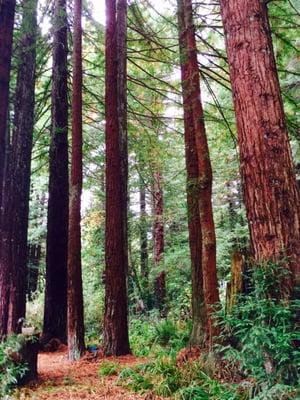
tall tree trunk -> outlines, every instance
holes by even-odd
[[[18,321],[20,317],[25,317],[26,299],[27,242],[30,186],[31,159],[34,123],[35,85],[36,48],[37,28],[37,0],[24,0],[22,4],[23,8],[23,16],[22,20],[20,42],[18,50],[18,70],[15,103],[14,127],[10,163],[10,171],[11,183],[10,188],[3,196],[9,195],[8,202],[12,202],[12,212],[11,217],[14,221],[11,231],[11,248],[12,274],[10,294],[10,313],[8,325],[8,332],[18,332]]]
[[[43,335],[46,341],[56,337],[66,343],[67,301],[67,259],[68,237],[68,208],[69,194],[68,171],[68,116],[67,57],[68,53],[67,40],[67,25],[66,0],[55,0],[55,6],[53,22],[54,31],[53,46],[52,89],[52,115],[51,140],[49,158],[49,189],[47,231],[46,264],[46,278],[45,301]]]
[[[104,350],[106,354],[120,355],[130,353],[128,333],[127,300],[127,279],[128,254],[126,246],[125,232],[126,226],[124,218],[125,197],[124,191],[127,186],[125,174],[125,161],[121,159],[125,155],[124,144],[124,132],[122,128],[124,121],[120,112],[125,112],[126,106],[119,103],[126,100],[126,94],[118,92],[125,90],[125,86],[120,81],[125,78],[120,76],[126,52],[119,40],[123,40],[121,33],[123,26],[123,35],[126,35],[126,16],[127,4],[126,0],[118,0],[118,7],[115,0],[106,0],[106,88],[105,92],[106,118],[106,218],[105,259],[106,263],[105,276],[105,303],[104,326]],[[123,49],[118,55],[118,50]]]
[[[23,11],[19,42],[17,50],[18,62],[17,80],[15,98],[14,126],[11,149],[5,174],[5,191],[3,191],[1,225],[2,223],[1,248],[1,271],[6,271],[9,287],[9,302],[6,306],[6,310],[1,310],[4,314],[8,313],[7,325],[5,329],[6,333],[19,332],[20,326],[18,322],[19,318],[25,317],[26,299],[27,242],[30,182],[30,174],[32,143],[34,120],[34,100],[35,78],[37,21],[37,0],[25,0],[23,4]]]
[[[195,30],[193,22],[193,12],[191,0],[183,0],[183,10],[186,33],[186,45],[187,49],[186,60],[187,84],[189,89],[189,106],[192,111],[192,117],[195,134],[195,142],[197,151],[198,165],[198,175],[196,189],[198,193],[199,209],[199,216],[201,228],[202,240],[202,265],[205,301],[207,316],[207,331],[210,344],[212,343],[213,336],[217,334],[217,330],[214,326],[213,312],[219,300],[216,264],[216,243],[212,204],[212,171],[205,128],[201,96],[199,72],[197,56],[197,49],[195,37]]]
[[[158,265],[162,262],[164,253],[164,232],[163,209],[163,198],[162,179],[162,175],[160,171],[155,171],[153,178],[153,214],[154,218],[153,233],[154,260],[154,264]]]
[[[243,181],[244,198],[249,226],[254,257],[257,262],[268,260],[278,261],[284,256],[288,257],[287,265],[291,273],[291,277],[283,282],[282,292],[286,298],[300,282],[300,199],[295,177],[277,72],[268,17],[266,2],[258,0],[249,1],[245,0],[221,0],[221,9],[225,32],[226,44],[230,70],[238,132],[242,181]]]
[[[146,206],[146,192],[144,184],[141,179],[139,188],[140,202],[140,263],[141,275],[144,280],[148,281],[149,274],[148,263],[148,250],[147,227],[147,222],[146,217],[147,219]]]
[[[82,29],[81,25],[82,5],[81,0],[75,0],[74,7],[74,26],[73,41],[74,45],[73,52],[73,84],[72,107],[72,152],[71,169],[70,192],[69,227],[68,252],[68,341],[69,359],[73,361],[79,358],[84,350],[84,328],[83,305],[83,298],[81,266],[81,229],[80,225],[81,217],[82,170]]]
[[[118,109],[118,119],[120,140],[121,162],[121,169],[122,177],[121,181],[122,187],[122,194],[123,228],[124,241],[123,241],[125,258],[124,259],[126,272],[128,272],[128,212],[129,205],[128,186],[128,143],[127,120],[127,2],[124,0],[118,0],[116,6],[117,16],[116,14],[117,53],[117,73]]]
[[[5,155],[7,132],[8,107],[9,97],[9,86],[11,63],[13,32],[15,10],[16,0],[2,0],[0,4],[0,82],[0,94],[1,92],[0,101],[0,207],[2,202],[2,194],[4,174]],[[0,290],[0,302],[2,302],[3,296]]]
[[[198,200],[199,196],[198,186],[199,176],[199,172],[198,159],[196,145],[196,135],[194,125],[191,97],[194,88],[191,85],[188,52],[186,23],[182,0],[178,0],[178,17],[179,37],[180,53],[181,75],[182,90],[184,117],[185,159],[186,157],[187,181],[187,197],[188,219],[189,241],[191,259],[192,281],[192,315],[193,327],[191,335],[191,344],[196,345],[203,346],[206,340],[206,313],[203,282],[202,259],[202,239]]]

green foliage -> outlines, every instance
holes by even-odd
[[[144,319],[140,318],[134,318],[130,323],[130,345],[132,350],[135,355],[140,356],[148,356],[153,348],[154,343],[155,327],[154,323],[152,323]]]
[[[176,328],[174,324],[169,320],[168,321],[167,319],[162,321],[155,326],[155,339],[157,343],[163,346],[165,346],[169,344],[170,340],[175,338],[176,336]]]
[[[98,372],[98,375],[101,377],[116,375],[119,373],[120,369],[120,365],[118,362],[110,361],[103,361],[100,365]]]
[[[118,383],[136,392],[144,392],[149,389],[156,395],[174,398],[178,400],[198,399],[203,400],[209,399],[214,400],[237,400],[242,398],[234,387],[229,385],[220,383],[203,372],[202,366],[200,362],[189,363],[178,368],[176,364],[176,358],[163,353],[154,360],[143,365],[139,365],[135,367],[124,369],[120,374],[118,378]]]
[[[24,343],[24,337],[20,335],[12,335],[4,341],[0,343],[0,397],[10,394],[20,378],[25,374],[27,370],[27,366],[19,359],[18,353]]]
[[[134,367],[136,368],[126,368],[122,370],[118,377],[118,384],[124,385],[125,386],[129,389],[135,391],[133,392],[138,392],[138,391],[142,392],[153,389],[153,385],[151,382],[148,377],[147,377],[143,374],[139,372],[139,367]]]
[[[207,392],[201,387],[197,386],[192,386],[179,390],[175,398],[178,400],[209,400],[209,396]]]
[[[295,300],[285,301],[280,298],[280,289],[282,280],[286,275],[285,265],[270,263],[254,266],[252,277],[252,290],[250,294],[241,296],[231,313],[222,312],[221,321],[224,342],[235,343],[235,345],[220,346],[221,353],[234,364],[239,363],[244,374],[255,378],[257,382],[267,382],[269,388],[276,384],[296,385],[299,381],[300,351],[297,345],[297,318],[300,302]]]
[[[169,351],[175,352],[186,346],[189,340],[191,328],[191,322],[189,321],[178,322],[168,319],[159,320],[157,313],[154,311],[147,317],[133,318],[130,323],[130,343],[133,353],[138,356],[147,356],[151,354],[155,354],[166,351],[171,352]]]
[[[293,400],[299,398],[300,392],[297,388],[282,384],[276,384],[270,387],[270,385],[266,382],[258,384],[257,382],[251,382],[247,381],[243,387],[245,395],[247,400]]]
[[[44,293],[38,292],[37,292],[31,301],[27,302],[26,309],[26,322],[28,325],[33,327],[37,329],[37,331],[41,332],[42,330],[43,323],[44,301]]]

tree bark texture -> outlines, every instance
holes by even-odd
[[[123,231],[124,239],[123,241],[125,258],[123,262],[127,263],[126,268],[126,273],[128,270],[128,209],[129,205],[128,190],[128,143],[127,120],[127,2],[123,0],[118,0],[116,4],[116,13],[117,54],[117,72],[118,108],[118,119],[120,140],[121,162],[121,169],[122,177],[121,181],[122,187],[123,204],[122,208],[123,214]]]
[[[147,223],[146,200],[146,192],[144,183],[141,180],[139,189],[140,201],[140,265],[141,275],[144,280],[148,281],[149,274],[148,263],[148,248],[147,227]]]
[[[13,30],[16,0],[2,0],[0,3],[0,77],[0,94],[1,92],[0,101],[0,207],[2,202],[2,194],[4,174],[6,141],[7,133],[8,108],[9,96],[9,86],[11,63],[13,36]]]
[[[192,315],[193,327],[191,335],[191,345],[203,346],[206,341],[206,323],[207,325],[203,282],[202,259],[202,239],[198,200],[199,196],[198,186],[199,176],[198,158],[196,146],[196,136],[193,118],[193,109],[191,100],[191,96],[193,89],[189,76],[190,72],[188,60],[187,32],[183,4],[183,0],[178,0],[178,16],[179,38],[180,54],[181,76],[183,104],[184,118],[184,128],[185,150],[187,177],[187,197],[188,219],[189,241],[191,260],[192,282]]]
[[[67,305],[67,259],[68,237],[68,210],[69,194],[68,171],[68,96],[67,75],[68,77],[67,62],[68,49],[67,42],[67,34],[68,24],[66,10],[66,0],[55,0],[54,7],[53,30],[53,56],[52,79],[52,114],[51,139],[49,157],[49,192],[47,226],[46,267],[46,278],[45,301],[43,335],[45,339],[57,338],[66,343]]]
[[[162,179],[162,175],[160,171],[155,171],[153,175],[153,214],[154,218],[153,233],[154,260],[154,264],[158,265],[162,262],[164,253],[164,232],[163,209],[163,196]]]
[[[300,205],[299,192],[295,177],[276,66],[269,23],[266,3],[259,0],[221,0],[221,10],[224,27],[237,124],[240,153],[240,165],[246,209],[255,261],[259,263],[264,260],[279,260],[285,256],[289,257],[287,264],[292,276],[284,282],[282,290],[284,296],[288,296],[300,282]]]
[[[19,61],[18,65],[17,84],[15,98],[15,105],[14,126],[11,155],[10,160],[10,174],[11,180],[10,191],[10,199],[8,199],[12,204],[12,218],[13,222],[11,233],[12,275],[10,294],[10,317],[8,325],[8,332],[16,332],[18,329],[18,319],[25,316],[26,298],[27,243],[29,206],[31,161],[34,121],[35,91],[36,40],[37,38],[37,0],[26,0],[22,2],[23,8],[23,16],[21,30],[20,44],[18,48],[18,57]]]
[[[165,271],[161,271],[155,279],[154,285],[155,305],[156,307],[160,312],[161,317],[163,318],[167,317],[167,312],[168,312],[166,304],[166,298],[167,294],[166,289],[166,275]]]
[[[81,0],[75,0],[74,7],[74,26],[73,41],[74,45],[73,52],[73,84],[72,107],[72,151],[71,168],[70,191],[69,224],[68,253],[68,343],[69,359],[73,361],[79,358],[82,354],[85,348],[84,341],[83,291],[82,286],[81,249],[81,229],[80,225],[81,219],[81,200],[83,172],[82,171],[82,29],[81,25],[82,5]]]
[[[27,249],[28,218],[29,210],[30,176],[31,159],[34,119],[36,45],[37,25],[37,0],[26,0],[22,4],[23,8],[22,23],[20,29],[20,35],[17,49],[18,65],[14,111],[14,127],[10,154],[6,171],[2,201],[2,211],[1,222],[2,226],[1,245],[1,270],[6,272],[9,282],[9,312],[7,323],[7,333],[14,333],[19,332],[20,327],[18,323],[19,318],[25,317],[26,295]],[[7,312],[2,310],[0,312]]]
[[[216,243],[212,204],[212,171],[205,127],[201,96],[199,72],[197,56],[197,49],[195,37],[195,28],[193,24],[193,12],[191,0],[183,0],[183,11],[186,34],[185,36],[187,52],[186,57],[186,84],[189,89],[188,97],[188,103],[192,113],[192,118],[195,134],[195,140],[198,162],[198,171],[197,184],[195,189],[198,194],[199,217],[201,227],[202,243],[202,247],[201,251],[204,291],[207,319],[207,331],[209,343],[211,344],[213,337],[217,334],[217,330],[214,326],[213,319],[213,313],[219,300],[219,297],[216,264]]]
[[[126,52],[123,44],[119,43],[121,34],[121,26],[117,30],[117,23],[123,26],[123,35],[126,35],[126,15],[127,3],[123,0],[119,0],[117,6],[116,1],[106,0],[106,79],[105,100],[106,128],[105,132],[106,136],[106,224],[105,247],[105,303],[104,326],[104,348],[105,354],[120,355],[130,353],[128,334],[127,299],[127,277],[128,255],[124,233],[126,228],[124,219],[125,211],[127,214],[127,203],[124,191],[127,186],[127,177],[124,172],[126,162],[121,158],[125,155],[124,144],[124,132],[122,128],[124,123],[124,115],[118,115],[126,111],[126,106],[119,103],[126,100],[126,94],[118,92],[124,90],[125,86],[120,82],[125,78],[119,75],[125,69],[121,66],[125,62]],[[119,55],[117,49],[123,49]]]

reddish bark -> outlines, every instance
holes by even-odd
[[[187,181],[187,197],[188,219],[189,241],[191,259],[192,281],[192,313],[193,329],[191,335],[191,343],[194,345],[203,345],[205,342],[206,313],[204,295],[202,261],[202,239],[198,200],[199,196],[198,187],[199,172],[197,151],[196,146],[196,138],[193,117],[193,111],[191,101],[191,94],[193,89],[190,85],[187,40],[187,33],[182,0],[178,0],[178,17],[179,35],[180,53],[181,75],[182,90],[184,117],[185,159],[186,157]]]
[[[153,204],[154,224],[153,229],[154,263],[157,265],[162,261],[164,252],[164,233],[163,210],[163,199],[162,180],[162,176],[160,172],[156,171],[153,177],[154,181],[153,182]]]
[[[116,6],[116,15],[117,55],[117,73],[118,109],[118,120],[120,141],[121,161],[121,169],[122,177],[121,181],[122,189],[122,193],[123,229],[123,233],[124,237],[123,241],[125,258],[124,261],[126,263],[126,271],[128,271],[128,208],[129,204],[128,197],[128,144],[127,121],[127,1],[123,0],[118,0]]]
[[[165,271],[163,271],[159,273],[159,274],[155,279],[154,285],[156,306],[159,310],[162,318],[167,316],[166,299],[166,275]]]
[[[54,14],[53,25],[54,29],[53,38],[52,96],[52,117],[51,138],[49,158],[49,189],[47,231],[46,266],[46,277],[45,300],[43,335],[46,341],[52,338],[57,338],[66,343],[67,298],[67,265],[68,219],[69,186],[68,177],[68,92],[67,79],[68,75],[67,64],[68,47],[67,42],[67,36],[68,24],[66,10],[66,0],[56,0],[54,6]]]
[[[130,353],[128,333],[127,306],[127,284],[126,273],[128,263],[124,232],[125,232],[124,215],[124,189],[127,184],[125,183],[124,164],[122,157],[124,150],[120,128],[120,121],[124,119],[118,114],[124,107],[119,104],[119,99],[126,100],[126,95],[117,92],[125,87],[118,81],[120,67],[120,55],[117,54],[119,35],[117,35],[117,16],[116,1],[106,0],[106,86],[105,92],[106,136],[106,214],[105,257],[106,266],[105,273],[105,303],[104,326],[104,348],[105,354],[121,355]],[[126,1],[118,0],[123,4],[118,6],[125,11],[127,6]]]
[[[7,121],[9,94],[9,86],[11,63],[13,32],[15,10],[16,0],[2,0],[0,4],[0,81],[0,94],[1,92],[0,101],[0,207],[2,200],[2,193],[4,174],[6,140],[7,127]],[[0,292],[0,298],[3,298],[2,294]]]
[[[73,83],[72,106],[72,146],[71,169],[70,192],[69,226],[68,249],[68,345],[69,359],[73,361],[79,358],[84,350],[84,328],[83,305],[82,277],[81,270],[81,230],[80,226],[81,216],[82,171],[82,29],[81,24],[82,4],[81,0],[75,0],[74,7],[73,59]]]
[[[205,301],[207,316],[207,330],[210,343],[217,330],[213,324],[213,312],[219,300],[216,264],[216,243],[212,204],[212,171],[206,134],[204,120],[204,116],[201,99],[200,81],[197,54],[197,49],[195,37],[195,29],[193,23],[193,13],[191,0],[183,0],[183,10],[186,33],[186,44],[187,48],[186,57],[186,84],[189,88],[188,103],[192,111],[192,118],[195,134],[195,140],[198,162],[198,168],[197,187],[199,207],[199,216],[201,228],[202,240],[202,265]]]
[[[251,237],[251,242],[255,260],[259,263],[263,260],[278,260],[284,256],[289,256],[288,267],[292,273],[289,282],[283,282],[283,290],[285,297],[300,281],[300,202],[299,193],[294,173],[292,160],[273,48],[266,3],[259,0],[221,0],[221,9],[224,26],[227,52],[228,56],[237,124],[240,153],[241,173],[243,182],[244,198]]]
[[[141,276],[146,280],[145,284],[147,285],[149,275],[148,262],[148,249],[147,228],[147,224],[146,217],[147,219],[146,206],[146,194],[144,182],[140,182],[140,186],[139,190],[140,196],[140,256]]]

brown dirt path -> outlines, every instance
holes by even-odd
[[[39,379],[23,389],[15,395],[15,399],[24,400],[77,400],[82,399],[113,400],[128,400],[157,399],[159,398],[149,395],[141,395],[130,393],[123,388],[115,384],[116,376],[102,378],[98,376],[99,365],[103,359],[99,358],[85,357],[81,360],[74,363],[70,363],[67,358],[67,352],[64,350],[53,353],[40,353],[38,361]],[[145,359],[139,359],[133,356],[124,356],[126,357],[110,358],[109,359],[117,362],[122,366],[131,366],[145,361]]]

